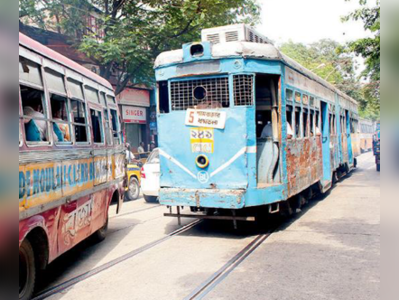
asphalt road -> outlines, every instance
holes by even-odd
[[[121,215],[111,215],[109,235],[103,243],[97,244],[85,242],[53,263],[43,276],[39,289],[45,291],[76,278],[67,288],[47,299],[146,299],[186,299],[210,279],[217,279],[195,299],[341,299],[380,299],[380,176],[376,171],[372,154],[366,154],[359,158],[359,169],[350,176],[339,182],[327,196],[313,202],[294,218],[283,220],[271,235],[265,235],[275,224],[259,226],[246,225],[235,231],[229,222],[202,222],[177,235],[169,235],[180,228],[176,220],[162,217],[166,208],[153,204],[146,204],[143,199],[125,204]],[[258,237],[263,237],[258,246],[250,250],[245,257],[231,265],[232,259]],[[225,270],[218,278],[211,277],[219,270]],[[191,224],[194,220],[183,220],[183,225]]]

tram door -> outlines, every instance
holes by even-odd
[[[257,171],[258,187],[260,188],[281,183],[280,160],[279,127],[280,118],[279,115],[279,96],[280,91],[279,87],[280,77],[275,75],[263,74],[256,74],[256,123],[257,145]]]
[[[322,129],[322,142],[323,164],[323,187],[332,181],[331,158],[331,152],[332,150],[330,146],[330,128],[328,103],[321,101],[321,115],[322,121],[321,119]]]
[[[351,118],[348,110],[345,111],[346,119],[346,124],[345,124],[347,128],[346,133],[347,131],[347,137],[348,153],[349,161],[350,165],[353,165],[354,161],[353,149],[352,146],[351,127]]]

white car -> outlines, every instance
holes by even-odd
[[[141,189],[143,193],[144,197],[147,202],[153,203],[158,201],[160,186],[160,165],[159,150],[155,149],[150,155],[147,161],[141,170]]]

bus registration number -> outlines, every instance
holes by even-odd
[[[191,144],[192,152],[195,153],[214,153],[214,131],[213,129],[203,128],[194,128],[192,129],[191,130]]]

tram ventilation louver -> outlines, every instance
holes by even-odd
[[[207,41],[213,44],[223,43],[228,42],[249,42],[267,44],[272,44],[272,42],[266,37],[260,34],[250,26],[243,24],[239,24],[237,25],[233,25],[222,27],[213,28],[207,29],[202,30],[202,41]]]
[[[196,107],[214,109],[225,107],[229,107],[230,100],[229,93],[229,81],[228,77],[220,77],[222,78],[217,78],[194,80],[187,80],[171,82],[171,93],[172,111],[181,111]],[[200,86],[204,91],[203,96],[196,98],[195,96],[195,92]]]

